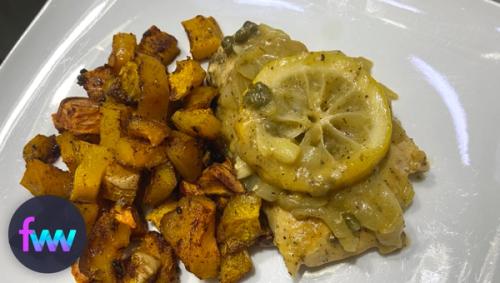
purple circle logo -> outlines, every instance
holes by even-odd
[[[43,273],[52,273],[60,271],[68,267],[76,261],[83,251],[86,245],[86,233],[84,221],[78,209],[69,201],[59,197],[51,196],[39,196],[31,199],[22,204],[16,211],[11,220],[9,227],[9,243],[12,251],[18,260],[24,265],[32,270]]]

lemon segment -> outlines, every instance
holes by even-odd
[[[389,147],[392,128],[391,115],[386,88],[376,82],[370,75],[371,62],[363,58],[351,58],[338,51],[306,53],[273,61],[264,66],[253,81],[254,85],[260,82],[269,88],[272,94],[269,102],[262,106],[254,107],[243,104],[235,127],[236,139],[234,144],[236,153],[256,171],[260,177],[271,184],[287,190],[305,192],[315,195],[320,195],[356,182],[370,174],[374,167],[386,154]]]

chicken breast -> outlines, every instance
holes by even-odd
[[[324,221],[311,217],[303,219],[298,219],[290,212],[273,203],[268,203],[265,207],[265,212],[271,229],[274,235],[274,243],[283,257],[287,268],[290,274],[295,275],[301,265],[312,267],[335,261],[341,260],[361,253],[372,248],[378,248],[379,252],[386,253],[402,248],[406,245],[406,237],[403,231],[404,225],[402,215],[391,218],[392,222],[396,219],[401,220],[403,225],[397,225],[392,229],[384,230],[384,225],[380,226],[376,224],[377,215],[370,215],[368,220],[358,216],[362,228],[352,235],[357,239],[355,248],[348,252]],[[410,204],[414,194],[413,189],[408,177],[428,170],[428,164],[425,155],[406,134],[397,121],[394,121],[394,127],[391,147],[387,157],[370,177],[356,186],[364,188],[363,195],[355,195],[360,209],[373,204],[365,198],[370,190],[375,190],[382,186],[388,188],[384,194],[378,195],[378,202],[386,202],[391,199],[397,199],[397,204],[393,204],[392,210],[402,210]],[[347,197],[352,194],[355,188],[346,188],[343,193]],[[330,205],[336,201],[335,196],[331,196]],[[355,211],[348,211],[356,215],[360,215]],[[381,217],[387,221],[387,217]]]

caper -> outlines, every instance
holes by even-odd
[[[258,31],[258,25],[250,21],[246,21],[240,29],[235,33],[234,37],[234,41],[237,43],[243,43],[247,41],[250,37]]]
[[[260,82],[257,82],[257,83],[251,86],[246,93],[243,99],[246,105],[254,108],[258,108],[262,107],[266,105],[271,101],[272,97],[272,93],[269,87],[264,84]]]
[[[222,41],[221,44],[222,47],[225,53],[229,55],[230,54],[233,52],[234,37],[232,36],[225,36]]]
[[[354,232],[358,231],[361,229],[361,225],[357,219],[353,214],[349,213],[344,213],[343,216],[344,220],[349,228]]]

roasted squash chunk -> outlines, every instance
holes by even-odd
[[[119,81],[115,75],[112,68],[108,65],[104,65],[90,71],[83,69],[80,71],[80,75],[77,78],[77,83],[85,89],[89,98],[94,101],[101,101],[105,100],[106,95],[114,92],[119,89],[120,85]]]
[[[119,274],[116,273],[115,263],[119,261],[122,256],[124,247],[127,247],[130,241],[131,229],[128,225],[121,223],[116,220],[114,213],[110,211],[106,211],[97,220],[89,236],[87,247],[83,254],[80,258],[79,263],[80,271],[88,277],[91,282],[118,282]]]
[[[218,95],[218,91],[214,88],[209,86],[200,86],[195,88],[185,97],[184,108],[187,109],[201,109],[210,108],[212,100]]]
[[[169,82],[165,67],[159,60],[151,56],[143,54],[139,54],[136,61],[138,62],[139,70],[139,75],[142,85],[142,95],[138,103],[138,107],[137,112],[139,116],[150,119],[162,121],[166,120],[167,116],[169,101]]]
[[[179,110],[175,112],[171,119],[174,124],[179,130],[192,136],[197,136],[202,138],[211,139],[215,139],[219,135],[221,127],[220,121],[216,118],[211,109],[195,109]]]
[[[51,164],[47,164],[37,159],[27,161],[26,170],[20,183],[23,186],[35,196],[46,195],[53,195],[65,198],[68,198],[72,187],[72,177],[70,173],[59,169]]]
[[[110,92],[110,95],[119,101],[128,105],[136,105],[141,96],[141,84],[139,76],[139,68],[136,62],[131,61],[123,65],[119,73],[120,83],[120,89]]]
[[[221,283],[235,283],[241,280],[246,274],[252,270],[253,266],[251,258],[247,250],[243,250],[233,254],[229,254],[222,257],[220,274],[219,278]]]
[[[99,212],[99,208],[98,204],[92,203],[74,203],[74,204],[78,209],[84,220],[86,228],[87,234],[88,236],[91,232],[93,226],[97,218]]]
[[[100,113],[99,104],[87,98],[81,97],[69,97],[61,101],[57,113],[51,115],[54,125],[60,132],[67,131],[77,135],[94,134],[99,134],[100,128]]]
[[[132,204],[135,198],[137,191],[139,187],[140,173],[136,170],[124,167],[116,162],[112,162],[107,168],[104,176],[103,197],[110,200],[115,201],[120,201],[126,204]]]
[[[73,189],[69,198],[73,201],[86,202],[95,202],[101,185],[102,180],[108,166],[113,160],[113,154],[107,148],[100,146],[96,146],[89,149],[76,169],[74,179]]]
[[[145,139],[149,141],[152,146],[156,146],[160,144],[165,138],[168,134],[170,130],[166,123],[154,120],[150,120],[138,117],[134,117],[130,119],[128,126],[128,135],[132,136]]]
[[[198,181],[200,185],[207,194],[210,192],[221,192],[218,194],[226,196],[232,192],[237,193],[244,193],[245,189],[241,183],[237,178],[233,168],[229,160],[227,160],[223,163],[215,163],[206,168],[202,173],[202,175]],[[223,189],[219,188],[223,186]]]
[[[121,137],[117,142],[115,147],[115,151],[116,157],[119,162],[124,165],[129,166],[136,168],[151,168],[166,162],[168,159],[166,154],[166,150],[165,146],[161,145],[155,147],[144,141],[127,137]]]
[[[173,166],[168,162],[154,168],[152,174],[150,181],[145,190],[143,202],[145,205],[154,207],[160,204],[166,200],[171,194],[175,188],[177,184],[177,180],[175,172]]]
[[[194,196],[192,197],[183,197],[178,203],[176,210],[169,213],[164,216],[161,222],[161,231],[166,240],[173,246],[176,253],[189,271],[201,279],[217,278],[220,264],[220,255],[215,238],[215,218],[216,208],[214,202],[203,196]]]
[[[46,163],[54,163],[58,159],[60,154],[59,147],[57,144],[56,139],[54,135],[48,136],[43,135],[39,134],[33,138],[24,146],[23,151],[23,159],[26,161],[37,159],[42,161]]]
[[[185,59],[187,60],[177,61],[176,70],[171,74],[169,76],[170,88],[171,86],[170,100],[175,101],[182,99],[184,97],[194,88],[201,85],[205,77],[206,73],[198,62],[189,58]]]
[[[144,33],[138,48],[139,52],[155,57],[159,60],[166,66],[170,64],[180,52],[180,50],[177,45],[177,41],[175,37],[167,33],[160,30],[160,29],[153,25]]]
[[[112,51],[108,59],[108,63],[113,69],[116,74],[119,74],[121,68],[128,62],[133,60],[135,56],[136,46],[137,44],[135,35],[131,33],[118,33],[113,36]]]
[[[163,216],[172,211],[176,210],[177,206],[177,202],[170,200],[168,200],[156,208],[150,211],[146,216],[146,220],[151,222],[156,228],[160,229]]]
[[[249,247],[256,241],[258,237],[262,235],[262,230],[259,218],[261,203],[261,199],[253,194],[239,194],[232,197],[225,208],[218,227],[217,234],[217,239],[221,247],[221,251],[223,255],[236,252]]]
[[[172,131],[170,135],[167,139],[167,147],[166,149],[168,157],[179,174],[185,179],[190,182],[195,182],[201,174],[203,166],[202,158],[203,156],[203,152],[201,146],[197,140],[183,133],[176,131]]]
[[[64,132],[56,137],[57,144],[59,145],[60,150],[63,161],[71,172],[74,172],[83,159],[84,155],[88,152],[89,149],[98,146],[93,144],[77,139],[74,135],[69,132]]]
[[[184,181],[180,181],[182,182],[179,185],[179,189],[182,195],[187,196],[193,196],[200,195],[204,195],[204,192],[203,192],[198,184],[195,184]]]
[[[148,232],[140,241],[138,245],[133,251],[127,262],[125,269],[125,273],[123,278],[123,282],[152,282],[153,279],[157,279],[154,282],[179,282],[179,276],[178,263],[172,248],[163,238],[158,232]]]
[[[105,102],[101,107],[100,137],[100,145],[110,148],[114,148],[118,140],[121,136],[121,125],[122,111],[127,111],[125,106],[110,102]]]
[[[190,44],[190,50],[194,59],[199,60],[207,59],[213,54],[215,53],[221,44],[223,35],[221,30],[217,23],[213,17],[206,17],[199,15],[195,16],[197,17],[181,22],[188,36]]]

